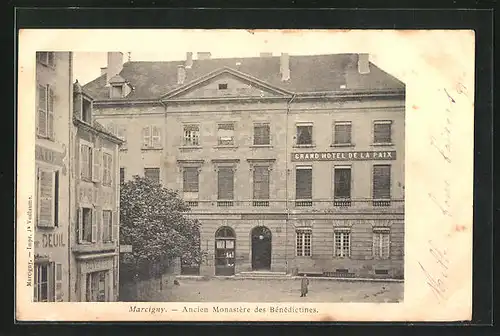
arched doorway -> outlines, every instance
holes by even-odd
[[[234,230],[229,227],[225,226],[218,229],[215,234],[215,275],[222,275],[229,276],[235,274],[235,244],[236,238]]]
[[[251,232],[252,250],[252,270],[270,270],[271,268],[272,237],[271,231],[267,227],[263,226],[259,226],[253,228]]]

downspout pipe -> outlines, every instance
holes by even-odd
[[[286,273],[289,274],[288,254],[288,250],[287,248],[289,243],[288,239],[289,239],[288,235],[289,217],[289,190],[288,186],[289,172],[288,164],[289,160],[288,146],[289,132],[289,123],[288,123],[291,104],[295,98],[297,94],[293,94],[291,98],[287,103],[286,114],[286,137],[285,142],[286,140],[285,154],[286,158],[285,159],[285,188],[286,192],[285,205],[286,209],[285,228],[285,235],[287,241],[285,245],[285,259]]]

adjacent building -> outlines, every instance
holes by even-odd
[[[125,180],[137,174],[157,179],[166,187],[178,190],[191,207],[191,214],[202,222],[200,249],[208,252],[208,257],[199,265],[185,265],[180,272],[208,275],[229,275],[258,270],[346,277],[403,277],[404,231],[404,179],[405,85],[370,62],[367,54],[344,54],[300,56],[262,54],[258,57],[215,59],[208,53],[187,54],[185,60],[166,62],[122,62],[122,53],[108,53],[108,64],[100,77],[84,86],[85,91],[93,96],[96,119],[127,143],[120,150],[120,179]]]

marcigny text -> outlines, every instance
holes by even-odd
[[[239,306],[241,307],[227,307],[213,306],[211,311],[208,307],[191,307],[185,306],[180,309],[169,309],[161,307],[139,307],[135,305],[129,307],[129,312],[134,313],[149,313],[153,315],[165,313],[169,311],[187,313],[207,313],[211,312],[216,313],[295,313],[310,313],[315,314],[319,312],[316,308],[302,307],[293,306],[293,305],[288,306],[262,307],[256,306],[252,309],[247,307]]]

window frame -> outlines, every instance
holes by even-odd
[[[81,100],[81,121],[89,125],[92,125],[93,117],[93,101],[84,95],[82,93]],[[84,108],[87,103],[89,107],[87,111],[89,113],[86,113],[86,109]]]
[[[182,126],[183,131],[181,148],[182,147],[187,148],[197,148],[201,147],[201,124],[199,123],[184,123]],[[190,137],[186,137],[186,132],[187,132],[186,128],[190,128],[188,127],[195,127],[197,128],[197,135],[196,139],[197,139],[196,143],[195,144],[193,140],[190,144],[187,140]],[[191,136],[191,140],[192,139],[196,138],[194,136]],[[196,132],[196,131],[188,131],[190,132]]]
[[[216,127],[217,143],[215,147],[217,148],[232,147],[237,147],[236,142],[236,129],[237,127],[236,122],[232,121],[228,121],[226,122],[218,122]],[[223,125],[232,125],[233,129],[232,142],[229,144],[221,144],[221,142],[219,132],[221,129],[220,127]]]
[[[296,228],[295,231],[295,253],[296,257],[305,257],[309,258],[313,256],[312,249],[313,245],[312,228]],[[307,256],[306,249],[306,238],[307,234],[309,237],[309,253]],[[301,242],[300,246],[301,246],[299,250],[299,241]]]
[[[141,150],[159,150],[163,149],[163,128],[155,124],[142,127],[142,143]],[[156,129],[158,131],[156,135],[154,135]],[[145,134],[147,129],[147,135]],[[154,141],[156,137],[157,141]]]
[[[351,240],[352,237],[350,228],[334,228],[333,237],[333,256],[334,258],[339,259],[351,258],[351,249],[352,245]],[[337,235],[340,235],[340,247],[341,255],[337,255]],[[347,247],[347,255],[345,255],[345,238],[346,234],[348,238],[347,241],[348,246]]]
[[[252,147],[268,147],[272,146],[271,127],[270,122],[266,122],[262,121],[264,122],[254,122],[253,125],[253,132]],[[268,131],[268,143],[257,144],[256,141],[257,137],[256,136],[255,129],[258,127],[267,127]]]
[[[77,237],[79,245],[86,245],[93,244],[97,242],[97,219],[98,215],[96,210],[94,206],[90,205],[80,205],[78,209],[78,232]],[[84,240],[84,230],[85,226],[84,221],[84,209],[90,211],[90,240]]]
[[[313,175],[313,165],[296,165],[295,168],[295,201],[309,201],[313,202],[312,201],[314,197],[314,188],[313,184],[314,180]],[[311,198],[308,199],[298,198],[297,187],[298,183],[297,178],[298,176],[297,171],[300,170],[310,170],[311,172],[311,177],[310,190]]]
[[[101,238],[102,242],[106,243],[110,243],[115,241],[113,232],[114,228],[114,212],[112,209],[108,208],[103,208],[101,212],[101,227],[102,233]],[[106,215],[109,214],[109,221],[107,224],[105,221],[105,215]],[[108,233],[108,237],[106,237],[105,233]],[[107,227],[107,230],[105,230],[105,227]]]
[[[372,255],[374,259],[381,260],[387,260],[391,258],[391,229],[387,227],[373,227],[372,233],[373,233]],[[387,237],[387,255],[384,255],[384,235],[388,236]],[[378,246],[376,246],[377,240],[378,236]]]
[[[392,181],[393,170],[391,164],[373,164],[372,167],[372,171],[371,176],[372,174],[371,192],[371,196],[373,201],[391,201],[392,199],[392,186],[393,188]],[[388,167],[389,167],[389,197],[385,198],[375,197],[375,167],[381,167],[379,166]]]
[[[234,202],[235,198],[235,183],[236,173],[235,171],[236,169],[234,165],[218,165],[216,170],[217,176],[216,175],[217,191],[217,201],[221,202],[228,201],[230,202]],[[232,192],[232,198],[220,198],[220,180],[219,182],[220,176],[220,171],[226,169],[232,172],[232,189],[231,194]]]
[[[53,69],[56,67],[56,52],[41,51],[37,51],[36,54],[36,60],[38,63]],[[52,54],[52,62],[50,62],[50,57]],[[44,55],[45,57],[43,58],[40,56]]]
[[[110,301],[111,291],[110,292],[111,279],[110,270],[100,270],[92,272],[85,273],[85,302],[106,302]],[[102,301],[96,300],[92,300],[92,294],[94,282],[96,282],[94,276],[104,276],[104,300]],[[101,279],[97,279],[97,286],[98,286]],[[97,288],[97,296],[99,296],[99,288]]]
[[[333,137],[332,146],[335,147],[347,147],[354,146],[353,137],[353,132],[352,121],[334,121],[333,126]],[[337,130],[337,126],[350,126],[349,133],[349,142],[337,142],[337,134],[338,134]]]
[[[352,165],[334,165],[333,170],[333,199],[336,200],[351,200],[352,198],[353,185],[354,181],[353,176],[353,169]],[[349,169],[350,171],[349,192],[349,196],[347,197],[340,196],[336,196],[336,182],[335,178],[336,174],[336,170],[340,170],[343,169]]]
[[[393,120],[374,120],[372,126],[372,144],[381,146],[388,145],[393,145],[393,124],[394,124]],[[376,132],[375,131],[376,125],[389,125],[389,138],[390,136],[389,142],[384,142],[376,141],[375,136],[376,136]]]
[[[80,138],[79,143],[79,159],[78,163],[79,167],[79,179],[85,181],[89,182],[93,182],[93,174],[94,166],[93,162],[94,150],[94,145],[91,143]],[[88,176],[83,176],[83,166],[84,168],[82,157],[83,159],[82,152],[82,147],[87,147],[88,153],[88,158],[86,162],[88,170]]]
[[[298,147],[314,147],[315,141],[314,123],[312,122],[296,122],[295,125],[295,146]],[[311,127],[311,139],[310,143],[303,144],[299,143],[299,127]]]
[[[113,154],[110,150],[102,149],[101,163],[102,167],[102,182],[103,186],[106,186],[111,187],[113,184],[113,174],[114,168],[113,170],[114,160]]]

